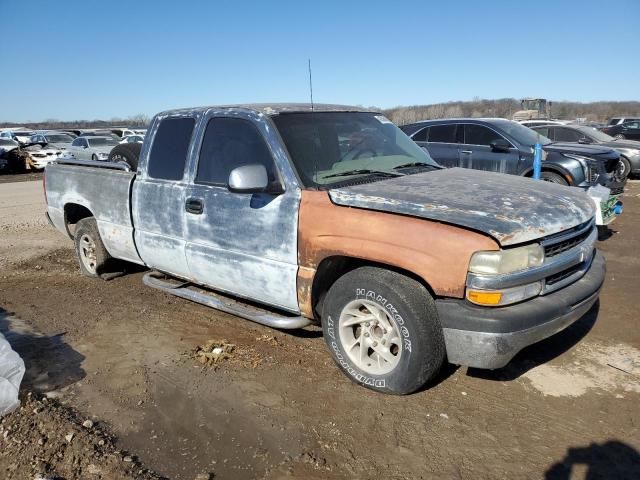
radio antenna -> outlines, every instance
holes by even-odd
[[[310,95],[311,107],[311,111],[315,110],[314,109],[313,94],[312,80],[311,61],[309,57],[308,59],[308,63],[309,81]]]

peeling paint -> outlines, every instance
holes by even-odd
[[[566,230],[583,223],[593,217],[595,213],[593,204],[584,192],[555,184],[512,176],[508,177],[493,173],[454,168],[395,178],[382,181],[339,188],[330,191],[331,200],[336,204],[414,216],[461,226],[491,235],[503,245],[512,245],[531,241]]]

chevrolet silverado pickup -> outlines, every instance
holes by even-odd
[[[137,158],[122,157],[112,162],[60,159],[46,167],[44,182],[49,222],[74,241],[81,272],[90,277],[104,276],[115,259],[149,267],[142,280],[149,286],[274,328],[294,329],[320,323],[331,355],[340,369],[355,382],[381,392],[400,394],[414,392],[435,377],[444,362],[487,369],[503,368],[522,348],[552,335],[578,320],[597,300],[605,275],[605,261],[595,247],[594,203],[579,189],[494,173],[442,167],[383,115],[353,107],[327,105],[277,104],[209,107],[174,110],[156,114]]]

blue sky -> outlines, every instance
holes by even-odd
[[[312,57],[314,101],[386,107],[483,98],[540,96],[555,100],[640,100],[639,0],[595,1],[401,1],[196,1],[82,1],[0,0],[2,51],[0,66],[0,121],[35,121],[52,118],[64,120],[125,117],[141,113],[149,115],[168,108],[211,104],[308,100],[307,57]]]

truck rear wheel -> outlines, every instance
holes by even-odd
[[[122,161],[128,163],[131,168],[131,170],[136,171],[138,167],[138,163],[142,144],[138,143],[124,143],[116,146],[112,149],[109,155],[109,161],[113,162]]]
[[[324,338],[336,363],[351,380],[370,389],[391,394],[408,394],[421,388],[439,372],[445,356],[444,338],[434,301],[426,288],[417,281],[395,272],[373,267],[361,267],[342,276],[330,288],[323,306],[322,319]]]
[[[112,259],[112,258],[103,245],[95,218],[91,217],[80,220],[76,225],[74,240],[75,248],[81,271],[84,275],[95,278],[100,276],[105,270],[107,265]]]

